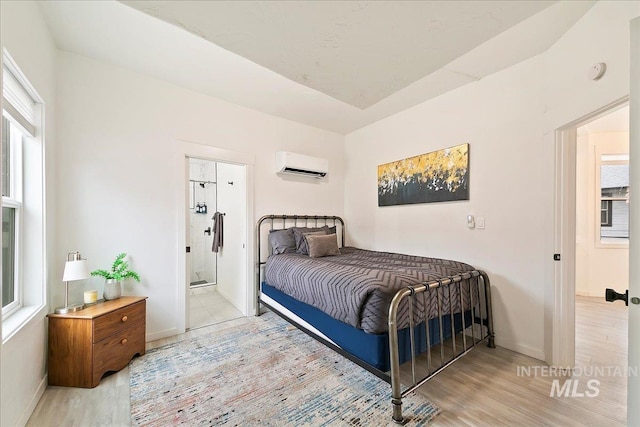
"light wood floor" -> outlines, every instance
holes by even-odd
[[[626,418],[626,377],[604,376],[596,377],[601,382],[598,397],[550,397],[552,377],[518,375],[518,368],[543,365],[541,361],[501,348],[491,349],[481,346],[442,372],[418,391],[441,408],[442,412],[434,421],[433,426],[557,426],[624,426]],[[51,426],[130,426],[129,385],[129,368],[103,379],[96,389],[84,389],[49,387],[38,404],[27,425],[40,427]],[[627,308],[622,304],[605,303],[602,298],[578,297],[576,307],[576,364],[586,372],[588,366],[626,366]],[[148,343],[147,349],[209,333],[221,326],[214,326],[193,330],[180,336]],[[579,392],[585,390],[587,377],[581,376]]]
[[[569,376],[548,377],[531,375],[518,375],[518,367],[541,366],[542,362],[502,348],[491,349],[481,346],[448,368],[418,390],[444,411],[434,421],[434,426],[543,426],[626,426],[626,376],[574,376],[579,382],[578,392],[587,391],[587,380],[596,379],[601,382],[598,397],[550,397],[551,387],[554,378],[560,379],[561,386]],[[597,368],[617,366],[623,368],[627,366],[627,308],[622,304],[605,303],[604,298],[576,297],[576,367],[581,369],[583,374],[589,374]]]

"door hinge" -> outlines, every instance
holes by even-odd
[[[187,246],[186,249],[186,253],[190,253],[190,248],[191,250],[190,246]]]
[[[560,261],[561,259],[561,255],[558,253],[554,254],[553,257],[554,261]]]

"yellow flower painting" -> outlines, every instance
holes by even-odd
[[[456,146],[378,166],[378,205],[383,206],[463,200],[469,200],[469,144],[462,144]]]

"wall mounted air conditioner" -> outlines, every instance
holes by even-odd
[[[321,178],[326,176],[328,172],[328,160],[326,159],[303,155],[289,152],[280,151],[276,153],[276,173],[283,174],[290,174],[303,175],[317,178]]]

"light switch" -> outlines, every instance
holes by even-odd
[[[476,228],[479,229],[484,229],[485,227],[485,218],[483,217],[478,217],[476,221]]]
[[[473,229],[475,228],[475,219],[473,215],[468,215],[467,218],[467,224],[468,228]]]

